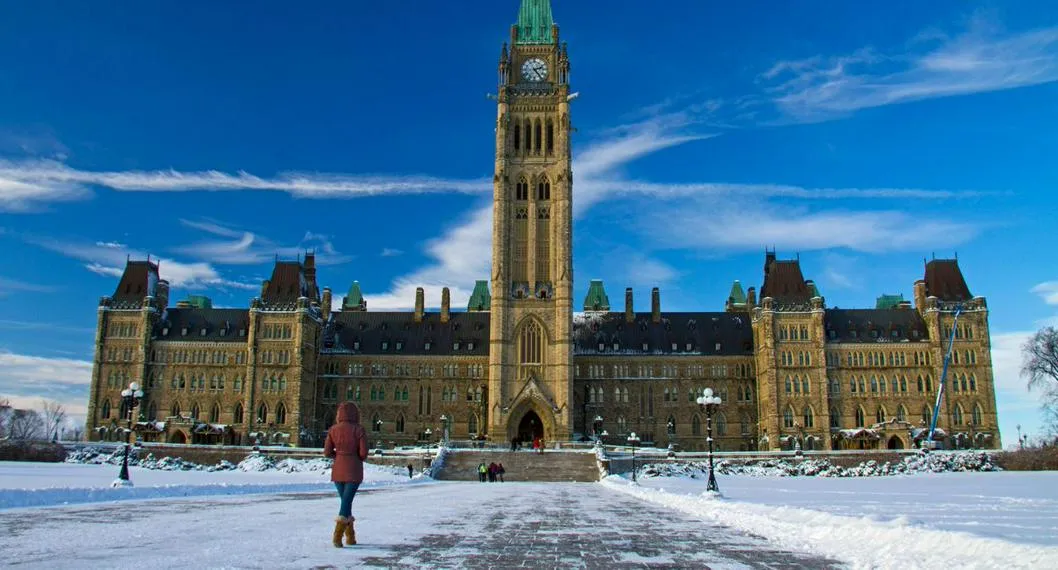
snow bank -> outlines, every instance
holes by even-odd
[[[675,493],[663,489],[638,486],[619,476],[609,476],[600,483],[608,488],[712,522],[764,537],[785,549],[820,554],[848,563],[853,568],[935,568],[958,567],[983,568],[1058,568],[1058,547],[1017,544],[1002,540],[921,527],[905,516],[884,520],[868,517],[841,516],[815,510],[783,506],[754,504],[727,500],[710,493],[695,495]]]
[[[872,460],[853,467],[836,466],[826,459],[805,459],[797,462],[784,459],[768,459],[737,462],[722,460],[714,463],[718,475],[741,475],[759,477],[785,477],[804,476],[827,477],[867,477],[914,474],[920,473],[971,472],[989,472],[1002,470],[994,461],[990,454],[983,452],[963,452],[946,454],[917,454],[905,456],[901,461],[893,463],[888,462],[880,463]],[[677,463],[649,464],[637,470],[637,477],[708,477],[708,462]]]

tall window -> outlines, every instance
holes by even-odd
[[[468,433],[477,433],[478,426],[478,422],[476,414],[471,414],[468,420]]]
[[[956,404],[953,413],[953,422],[955,426],[963,425],[963,410],[961,404]]]
[[[523,364],[542,364],[542,332],[539,324],[535,321],[531,320],[523,328],[520,339],[520,362]]]
[[[856,427],[865,427],[865,413],[862,407],[858,407],[856,411]]]
[[[239,424],[243,422],[243,417],[244,413],[243,411],[243,407],[241,403],[240,403],[235,406],[233,414],[233,423]]]
[[[257,418],[257,422],[262,423],[266,422],[267,416],[267,405],[263,403],[258,407]]]
[[[979,404],[975,404],[972,410],[971,424],[975,426],[980,426],[982,422],[982,415],[983,415],[981,406]]]
[[[702,435],[701,421],[698,415],[692,416],[692,435],[697,436]]]
[[[219,420],[220,409],[218,404],[214,404],[212,408],[211,408],[209,420],[212,423],[217,423]]]
[[[286,412],[285,405],[281,402],[277,407],[275,416],[276,418],[276,423],[281,425],[286,423]]]
[[[814,427],[814,412],[810,406],[806,406],[803,411],[803,427],[808,428]]]
[[[405,429],[405,419],[403,415],[399,415],[397,419],[396,426],[396,433],[403,433]]]
[[[783,423],[785,428],[792,428],[794,425],[794,413],[792,407],[787,407],[785,411],[784,410]]]
[[[719,413],[716,418],[716,432],[718,436],[725,436],[727,431],[727,426],[726,417],[723,413]]]

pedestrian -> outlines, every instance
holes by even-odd
[[[497,467],[497,473],[500,483],[505,482],[504,479],[505,470],[502,464],[503,463],[499,463]]]
[[[486,478],[487,468],[484,462],[479,464],[478,468],[479,482],[486,483]]]
[[[488,467],[488,482],[496,482],[496,475],[497,467],[495,462],[492,462]]]
[[[512,452],[516,451],[516,448],[517,442],[516,438],[512,438],[510,444],[510,451]]]
[[[335,424],[328,431],[324,448],[324,456],[335,459],[331,470],[331,479],[334,483],[340,500],[339,511],[332,537],[334,547],[343,548],[343,534],[347,545],[356,545],[354,523],[355,519],[351,514],[351,505],[364,476],[363,465],[368,453],[365,429],[359,422],[360,416],[359,409],[353,401],[346,401],[339,405]]]
[[[409,479],[413,478],[413,466],[410,462],[407,466],[408,473]]]

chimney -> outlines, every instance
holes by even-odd
[[[652,289],[651,309],[652,315],[652,323],[660,323],[661,317],[660,294],[659,289],[656,287]]]
[[[450,291],[448,287],[442,287],[441,312],[440,319],[441,323],[447,323],[450,319]]]
[[[268,289],[270,284],[270,280],[266,279],[262,281],[261,296],[262,300],[266,297]]]
[[[423,320],[424,310],[424,291],[422,287],[418,287],[416,290],[414,317],[415,322],[420,322]]]
[[[914,283],[913,294],[915,308],[920,312],[924,312],[926,308],[926,282],[923,280],[919,280]]]
[[[332,311],[332,290],[328,287],[323,288],[322,301],[322,313],[325,320],[329,317]]]
[[[170,285],[168,281],[163,279],[158,281],[156,291],[156,297],[155,301],[158,309],[163,310],[167,308],[169,299]]]
[[[751,308],[756,306],[756,294],[755,287],[749,287],[747,291],[747,308]]]
[[[625,295],[625,319],[627,323],[633,323],[635,318],[633,303],[633,288],[626,288]]]

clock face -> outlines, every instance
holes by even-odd
[[[526,80],[535,82],[544,80],[548,74],[547,64],[542,60],[538,58],[526,60],[522,66],[522,75]]]

